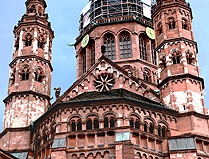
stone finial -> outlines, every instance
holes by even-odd
[[[54,88],[55,92],[56,99],[58,99],[60,97],[61,87],[57,87],[59,88]]]

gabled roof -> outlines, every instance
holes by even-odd
[[[102,55],[94,65],[81,77],[66,91],[51,105],[53,106],[60,102],[67,101],[66,99],[67,95],[72,100],[75,96],[72,95],[73,90],[74,91],[78,91],[76,92],[76,96],[82,93],[89,91],[96,91],[93,87],[86,89],[85,88],[81,91],[79,91],[78,87],[79,85],[84,87],[83,85],[84,81],[86,78],[90,78],[89,76],[92,74],[94,74],[96,69],[101,68],[102,62],[105,62],[108,66],[106,67],[111,67],[113,73],[113,70],[118,72],[119,74],[124,76],[124,78],[129,80],[129,83],[134,83],[136,87],[140,87],[144,89],[144,91],[145,91],[149,92],[152,96],[151,98],[154,100],[160,101],[160,97],[157,93],[144,83],[143,82],[127,72],[122,68],[118,65],[109,59]],[[123,88],[125,88],[118,85],[113,88],[114,89]],[[132,88],[131,84],[129,85],[130,89]],[[133,91],[137,93],[137,91],[135,90]],[[101,72],[105,70],[100,70]],[[117,79],[116,82],[118,81]]]

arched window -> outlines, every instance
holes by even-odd
[[[15,42],[15,50],[16,52],[19,48],[19,38],[18,36]]]
[[[152,71],[150,71],[146,69],[145,71],[144,69],[143,76],[144,80],[150,82],[151,82],[151,73],[150,72]]]
[[[82,125],[81,121],[78,121],[77,124],[77,131],[82,131]]]
[[[92,39],[91,44],[91,49],[90,47],[91,55],[91,65],[92,67],[95,63],[95,43]]]
[[[37,67],[35,73],[35,81],[39,82],[43,82],[43,77],[44,77],[42,68],[41,67]]]
[[[154,126],[151,122],[149,129],[149,132],[153,134],[154,130]]]
[[[140,58],[147,61],[147,51],[146,46],[147,48],[146,43],[144,36],[141,36],[139,39],[140,55]]]
[[[115,119],[112,117],[110,120],[110,127],[113,128],[115,127]]]
[[[104,128],[108,128],[109,127],[109,123],[108,118],[105,118],[104,121]]]
[[[88,119],[86,125],[86,130],[92,130],[92,123],[91,119]]]
[[[134,126],[134,122],[132,118],[130,121],[130,125],[132,129]]]
[[[158,126],[158,136],[159,136],[163,135],[161,133],[161,126]]]
[[[178,53],[176,53],[172,55],[172,58],[173,64],[177,64],[181,63],[181,55]]]
[[[135,128],[137,129],[141,129],[139,128],[140,124],[139,126],[139,121],[137,119],[135,122]]]
[[[130,58],[132,57],[131,52],[131,42],[129,34],[126,32],[122,32],[120,38],[120,58],[122,59],[126,58]]]
[[[164,125],[162,128],[162,137],[166,137],[166,127]]]
[[[182,29],[189,30],[188,20],[186,19],[182,19]]]
[[[186,55],[187,63],[190,64],[194,64],[195,62],[195,58],[193,57],[193,53],[189,50],[186,51]]]
[[[170,18],[168,21],[169,30],[170,29],[175,29],[176,27],[174,18]]]
[[[147,123],[144,123],[144,131],[147,132]]]
[[[152,63],[156,65],[157,65],[157,55],[155,49],[155,42],[153,41],[151,42],[152,50]]]
[[[110,59],[113,60],[115,60],[116,59],[115,54],[115,43],[113,35],[108,33],[108,34],[105,35],[104,44],[106,50],[105,51],[105,56]]]
[[[99,129],[99,123],[98,119],[94,119],[94,129]]]
[[[76,131],[76,125],[75,121],[72,121],[71,126],[71,131]]]
[[[163,33],[162,25],[161,21],[159,24],[158,22],[157,29],[157,36],[158,36]]]
[[[21,79],[22,81],[29,80],[29,66],[28,65],[24,65],[21,70],[20,75],[21,73]]]
[[[32,36],[29,34],[28,33],[25,37],[25,46],[31,46],[32,44]]]

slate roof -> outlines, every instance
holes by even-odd
[[[162,104],[162,103],[157,102],[145,97],[127,90],[122,88],[118,89],[115,89],[110,91],[102,92],[98,92],[94,91],[90,92],[85,92],[75,97],[69,101],[63,103],[67,104],[67,103],[82,102],[92,101],[105,100],[116,99],[114,100],[121,99],[127,99],[132,100],[139,103],[140,105],[140,103],[144,105],[151,106],[153,106],[161,108],[173,110],[173,109],[168,108],[167,106]]]

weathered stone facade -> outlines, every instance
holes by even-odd
[[[96,19],[82,30],[75,43],[77,63],[77,81],[60,96],[60,88],[55,88],[56,94],[56,100],[53,104],[49,103],[51,88],[51,74],[53,70],[51,65],[53,32],[48,21],[48,17],[45,13],[46,4],[44,0],[26,0],[27,13],[23,17],[14,31],[15,37],[15,42],[8,89],[8,97],[4,100],[5,106],[4,126],[3,131],[0,135],[0,158],[43,159],[49,158],[54,159],[134,159],[204,159],[209,158],[209,144],[208,127],[209,117],[205,108],[203,95],[204,83],[200,76],[197,57],[197,44],[194,40],[192,29],[192,15],[190,6],[183,0],[157,0],[157,4],[153,5],[152,20],[148,18],[134,14]],[[147,31],[147,27],[155,29],[155,40],[151,38]],[[126,3],[134,3],[132,0]]]

